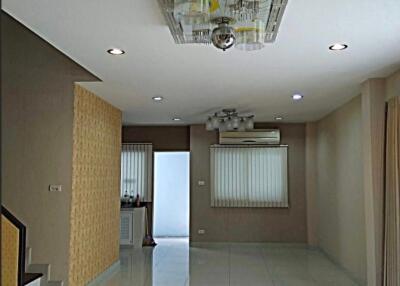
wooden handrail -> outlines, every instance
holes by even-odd
[[[25,263],[26,238],[26,228],[24,224],[20,221],[9,211],[3,206],[1,206],[1,214],[5,216],[19,231],[19,241],[18,262],[18,286],[20,286],[24,285]]]

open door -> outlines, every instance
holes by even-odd
[[[189,237],[189,216],[190,168],[190,152],[154,152],[154,208],[153,233],[154,237]]]

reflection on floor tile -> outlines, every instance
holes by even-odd
[[[120,256],[120,268],[99,285],[104,286],[200,286],[335,286],[354,286],[358,285],[330,261],[320,252],[316,250],[311,250],[299,245],[270,244],[204,243],[189,247],[187,239],[157,239],[158,246],[154,248],[133,249],[129,248],[122,248]]]

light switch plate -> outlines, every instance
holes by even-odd
[[[199,180],[198,183],[199,186],[204,186],[205,185],[205,181]]]
[[[62,185],[49,185],[49,191],[52,192],[61,192],[62,190]]]
[[[205,230],[203,229],[198,229],[198,234],[202,235],[205,234]]]

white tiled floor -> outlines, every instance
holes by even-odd
[[[120,267],[109,278],[100,285],[105,286],[127,285],[132,286],[258,286],[357,286],[348,276],[331,262],[320,252],[316,250],[311,250],[299,245],[269,244],[231,244],[227,243],[215,244],[202,244],[195,247],[189,247],[187,239],[157,239],[158,246],[154,248],[133,249],[121,248]]]

